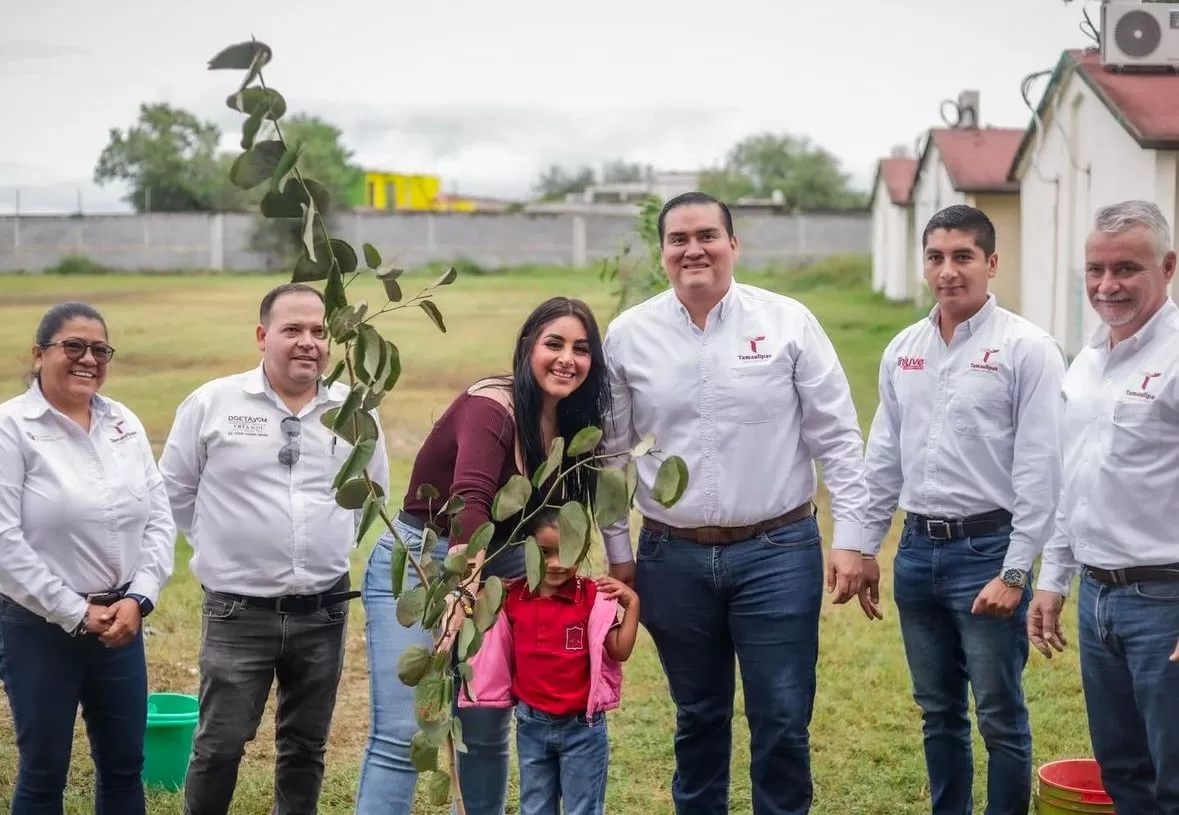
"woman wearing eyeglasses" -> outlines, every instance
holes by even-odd
[[[33,379],[27,391],[0,404],[0,636],[4,683],[13,718],[19,761],[12,815],[60,811],[70,760],[77,708],[81,705],[96,769],[97,811],[135,815],[146,812],[141,778],[147,702],[146,668],[141,624],[172,572],[175,528],[164,487],[143,424],[125,405],[100,395],[114,353],[103,317],[86,303],[72,302],[53,306],[40,321],[33,349]]]

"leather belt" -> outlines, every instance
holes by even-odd
[[[815,513],[814,503],[808,502],[784,514],[750,525],[735,527],[710,526],[689,528],[675,527],[644,517],[642,527],[657,534],[665,534],[669,537],[684,539],[702,544],[713,545],[733,543],[750,539],[778,528],[812,517]]]
[[[954,519],[925,516],[913,513],[907,513],[907,519],[913,521],[921,533],[934,540],[945,541],[975,536],[993,534],[1011,523],[1013,514],[1001,508],[993,511],[963,518]]]
[[[80,595],[90,604],[105,607],[113,605],[123,599],[130,586],[130,582],[120,587],[102,592],[87,593]]]
[[[1124,586],[1139,582],[1158,581],[1179,581],[1179,563],[1162,565],[1134,567],[1113,570],[1109,570],[1086,566],[1083,567],[1085,573],[1098,582],[1110,586]]]
[[[313,613],[321,609],[360,597],[361,591],[342,590],[350,586],[350,576],[346,574],[327,592],[311,595],[290,595],[278,597],[255,597],[214,591],[213,593],[229,599],[242,602],[249,607],[265,609],[284,614],[303,615]]]

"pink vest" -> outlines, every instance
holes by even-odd
[[[480,707],[503,708],[515,706],[517,700],[512,696],[513,632],[502,609],[494,624],[485,634],[480,649],[469,661],[473,673],[468,692],[465,688],[458,693],[458,707]],[[605,646],[606,636],[616,620],[617,601],[598,593],[591,609],[588,624],[588,633],[590,660],[590,684],[586,716],[591,719],[598,712],[617,708],[621,698],[622,665],[607,654]]]

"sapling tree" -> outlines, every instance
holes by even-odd
[[[464,545],[452,546],[443,559],[432,557],[444,519],[454,539],[464,498],[453,494],[444,502],[437,487],[423,484],[418,497],[429,499],[430,511],[420,555],[413,555],[396,533],[382,488],[370,478],[368,467],[379,439],[375,411],[400,378],[401,362],[397,346],[379,332],[374,318],[396,309],[418,306],[439,331],[446,332],[445,320],[431,293],[454,282],[458,274],[452,267],[407,300],[401,288],[402,269],[383,263],[379,250],[367,242],[358,250],[329,232],[330,195],[324,185],[300,172],[300,145],[285,139],[281,121],[288,107],[282,93],[266,84],[262,71],[274,54],[268,45],[253,39],[226,47],[210,60],[208,69],[241,71],[245,76],[226,100],[228,107],[244,115],[240,153],[231,166],[230,181],[245,191],[269,185],[259,205],[263,217],[297,223],[301,246],[291,279],[296,282],[323,281],[328,340],[342,349],[324,383],[345,382],[349,393],[341,405],[323,415],[325,426],[353,446],[332,483],[338,505],[359,512],[358,543],[380,522],[395,539],[391,579],[398,623],[430,632],[435,648],[411,645],[400,655],[397,670],[400,681],[415,689],[415,715],[419,729],[410,742],[412,765],[423,775],[430,800],[441,805],[454,797],[458,812],[464,813],[457,775],[456,751],[465,751],[460,720],[454,715],[457,693],[470,693],[471,660],[499,614],[505,594],[504,581],[493,575],[474,585],[473,567],[481,555],[484,565],[513,546],[524,546],[527,583],[535,590],[543,576],[543,557],[535,539],[525,533],[530,519],[545,506],[558,508],[561,563],[571,566],[583,563],[594,546],[603,547],[602,528],[630,514],[636,494],[639,459],[650,456],[658,463],[651,498],[668,508],[681,500],[689,475],[681,457],[660,453],[649,435],[629,450],[604,450],[602,427],[583,427],[569,439],[559,436],[550,445],[546,459],[530,479],[516,474],[494,495],[490,520],[473,531]],[[382,284],[386,302],[372,309],[365,300],[348,301],[348,288],[359,276],[369,274]],[[563,500],[565,479],[586,469],[597,474],[596,489],[584,502]],[[475,602],[466,618],[453,593],[472,582]],[[418,584],[407,588],[406,577],[414,573]]]

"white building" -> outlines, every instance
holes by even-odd
[[[1084,244],[1097,208],[1126,199],[1144,199],[1157,203],[1175,231],[1179,214],[1179,164],[1176,159],[1179,146],[1179,75],[1113,72],[1102,66],[1097,52],[1066,51],[1059,61],[1011,166],[1010,177],[1021,184],[1023,251],[1023,314],[1053,334],[1071,356],[1077,352],[1099,321],[1084,292]]]
[[[913,298],[918,278],[913,274],[918,262],[914,247],[913,211],[910,197],[918,161],[894,150],[894,156],[878,161],[872,196],[873,231],[872,236],[872,288],[890,300],[899,301]]]
[[[922,281],[917,291],[924,300],[925,292],[921,256],[921,236],[929,219],[943,208],[956,204],[973,206],[985,212],[996,226],[999,272],[990,287],[1001,306],[1018,314],[1022,311],[1021,282],[1021,204],[1018,183],[1009,180],[1008,173],[1024,132],[1021,128],[965,127],[931,129],[918,164],[912,195],[916,280]]]

